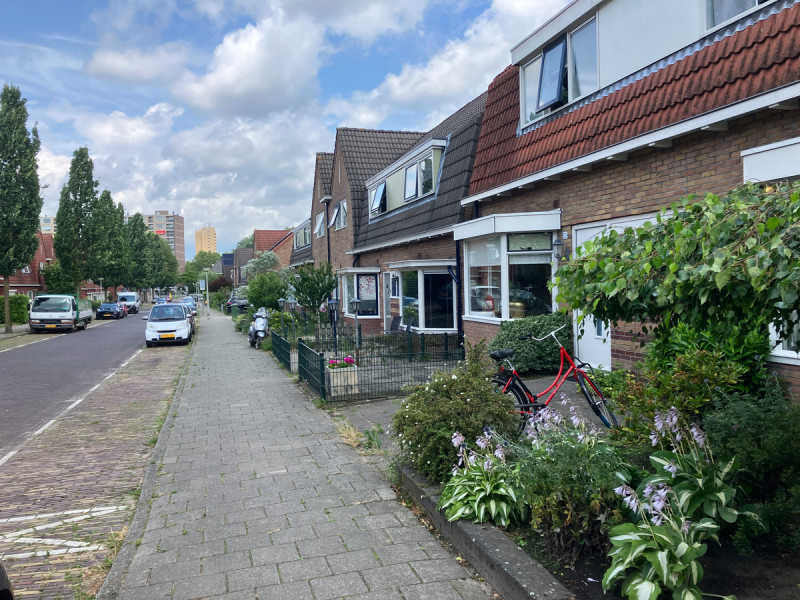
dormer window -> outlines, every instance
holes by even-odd
[[[433,191],[433,159],[432,155],[428,155],[414,164],[407,167],[405,173],[405,191],[404,200],[408,201],[416,198],[425,196]]]
[[[731,19],[761,4],[764,4],[771,0],[709,0],[709,20],[711,27],[713,27]]]
[[[386,212],[386,182],[382,181],[376,188],[370,191],[370,198],[371,214],[372,216]]]
[[[523,124],[527,124],[572,101],[598,89],[598,61],[596,19],[592,19],[557,39],[546,47],[522,68],[521,92],[523,96],[521,104],[523,109],[522,118]]]

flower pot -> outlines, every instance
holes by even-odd
[[[359,390],[358,371],[358,367],[353,367],[330,369],[326,369],[325,381],[326,397],[330,399],[358,394]]]

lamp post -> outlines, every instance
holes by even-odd
[[[205,309],[207,318],[210,318],[209,290],[208,274],[211,268],[212,267],[206,267],[202,269],[205,273],[205,297],[206,295],[205,304]]]
[[[286,302],[285,298],[282,297],[278,299],[278,302],[281,314],[281,327],[284,339],[285,337],[286,339],[286,329],[284,325],[284,316],[283,309],[284,311],[284,306]]]
[[[360,332],[358,323],[358,319],[361,301],[359,298],[353,298],[350,302],[350,306],[353,313],[355,317],[355,344],[356,364],[357,366],[359,362],[360,340]]]
[[[292,317],[292,323],[293,337],[296,337],[295,318],[295,310],[297,305],[297,301],[291,297],[290,299],[286,301],[286,304],[291,313]]]
[[[554,256],[557,262],[562,258],[565,245],[558,236],[552,243]]]
[[[330,317],[332,321],[333,326],[334,346],[334,354],[338,357],[338,348],[336,327],[337,315],[338,303],[338,299],[333,298],[328,301],[328,306]]]
[[[101,302],[105,302],[105,291],[103,287],[103,285],[104,277],[99,277],[98,279],[100,284],[101,290]]]

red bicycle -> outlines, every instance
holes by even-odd
[[[576,357],[573,359],[557,338],[556,333],[565,328],[566,324],[541,338],[537,338],[530,334],[520,337],[521,340],[532,340],[541,342],[551,336],[559,346],[560,360],[559,371],[551,385],[538,394],[533,393],[525,384],[510,360],[514,355],[515,349],[507,349],[491,352],[490,357],[499,363],[499,371],[492,381],[500,386],[502,393],[514,395],[515,401],[515,408],[521,415],[525,423],[531,416],[548,405],[566,380],[571,377],[576,382],[591,408],[607,428],[619,425],[617,419],[599,388],[583,369],[591,366]],[[547,395],[546,401],[539,401]],[[565,372],[565,363],[568,367]]]

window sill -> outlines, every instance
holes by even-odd
[[[800,366],[800,354],[796,353],[788,352],[784,352],[780,354],[770,354],[768,358],[767,357],[767,362],[789,365],[794,366]]]
[[[498,325],[502,322],[502,319],[498,317],[478,316],[474,315],[464,315],[463,319],[467,321],[487,323]]]

